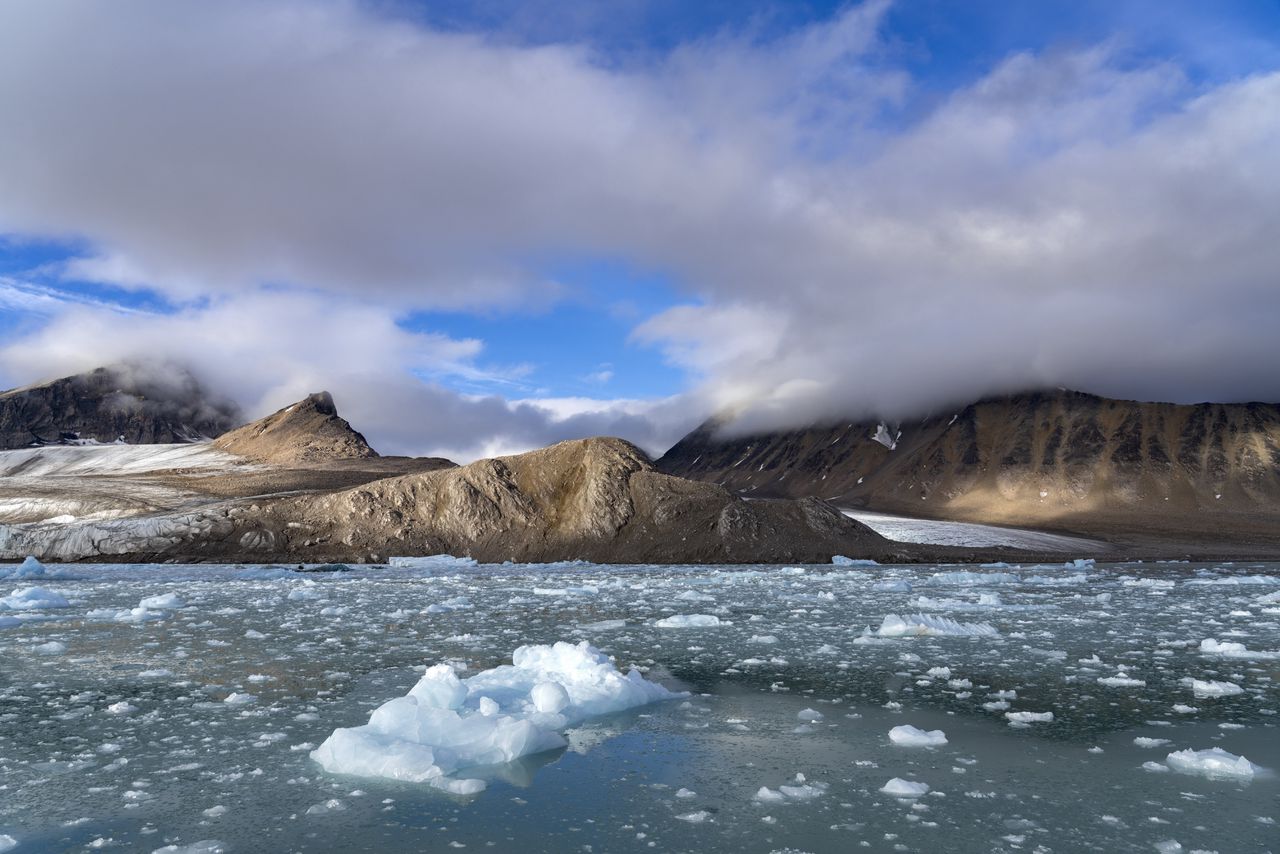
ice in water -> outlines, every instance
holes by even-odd
[[[485,788],[482,780],[455,778],[456,772],[479,766],[507,763],[524,756],[568,746],[560,732],[588,718],[612,713],[655,702],[687,696],[648,681],[634,669],[623,675],[601,651],[583,641],[577,644],[524,645],[513,652],[511,665],[502,665],[461,680],[447,663],[432,666],[405,696],[389,701],[375,710],[366,726],[336,730],[310,755],[329,772],[427,783],[457,794],[473,794]]]
[[[806,567],[608,567],[585,564],[485,566],[439,557],[322,576],[275,566],[14,565],[0,601],[0,843],[22,850],[424,850],[617,851],[1074,850],[1151,851],[1170,842],[1188,850],[1247,852],[1274,849],[1280,810],[1280,700],[1274,654],[1280,647],[1277,565],[878,566],[852,562]]]

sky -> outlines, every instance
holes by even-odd
[[[597,433],[624,436],[656,455],[710,415],[728,416],[730,432],[780,429],[840,418],[906,419],[994,394],[1054,385],[1142,400],[1280,400],[1280,28],[1280,3],[1108,0],[869,0],[865,2],[414,0],[14,0],[0,5],[0,387],[12,387],[126,360],[184,367],[255,418],[322,388],[382,453],[438,454],[464,461]]]

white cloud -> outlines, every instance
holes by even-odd
[[[1280,398],[1277,271],[1280,267],[1280,71],[1209,85],[1190,84],[1176,64],[1126,56],[1116,45],[1015,55],[934,103],[916,91],[875,33],[886,4],[874,1],[779,39],[728,34],[681,46],[650,66],[612,65],[582,46],[530,46],[424,28],[353,2],[29,2],[0,4],[0,232],[82,238],[98,250],[69,269],[77,275],[160,290],[197,308],[143,329],[165,347],[199,356],[224,352],[250,405],[330,385],[396,450],[440,430],[439,448],[533,442],[574,429],[627,429],[653,440],[677,420],[653,412],[552,417],[531,404],[450,396],[410,377],[478,372],[476,344],[404,332],[393,319],[409,307],[543,305],[564,291],[539,272],[548,256],[618,257],[681,282],[691,301],[643,322],[634,333],[698,378],[689,413],[735,405],[756,425],[840,414],[901,413],[1029,385],[1070,385],[1117,395],[1174,399]],[[101,361],[88,342],[121,340],[120,323],[77,310],[4,352],[9,370]],[[259,291],[265,284],[309,289],[304,306],[262,318],[283,296]]]
[[[581,435],[622,434],[657,454],[693,425],[695,417],[673,401],[594,401],[522,400],[509,402],[498,396],[462,395],[419,376],[447,377],[502,385],[507,377],[480,364],[481,344],[477,340],[407,331],[382,309],[352,301],[306,294],[256,292],[223,298],[207,306],[187,308],[175,314],[134,313],[124,322],[107,307],[88,305],[63,306],[42,328],[0,348],[0,369],[11,384],[66,375],[106,364],[137,362],[184,365],[215,391],[241,402],[250,418],[265,415],[319,389],[332,392],[342,415],[362,431],[378,451],[389,454],[439,455],[465,461],[495,453],[510,453]]]

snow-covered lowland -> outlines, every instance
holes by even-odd
[[[8,565],[0,575],[0,843],[14,850],[266,850],[729,851],[1267,851],[1280,840],[1280,686],[1280,565],[1073,565],[989,567],[716,567],[488,566],[440,557],[319,575],[266,566]]]

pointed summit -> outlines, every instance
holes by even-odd
[[[334,460],[378,457],[377,453],[369,446],[364,437],[339,415],[331,395],[323,390],[277,412],[227,433],[213,443],[216,448],[258,461],[283,466],[307,466]]]

